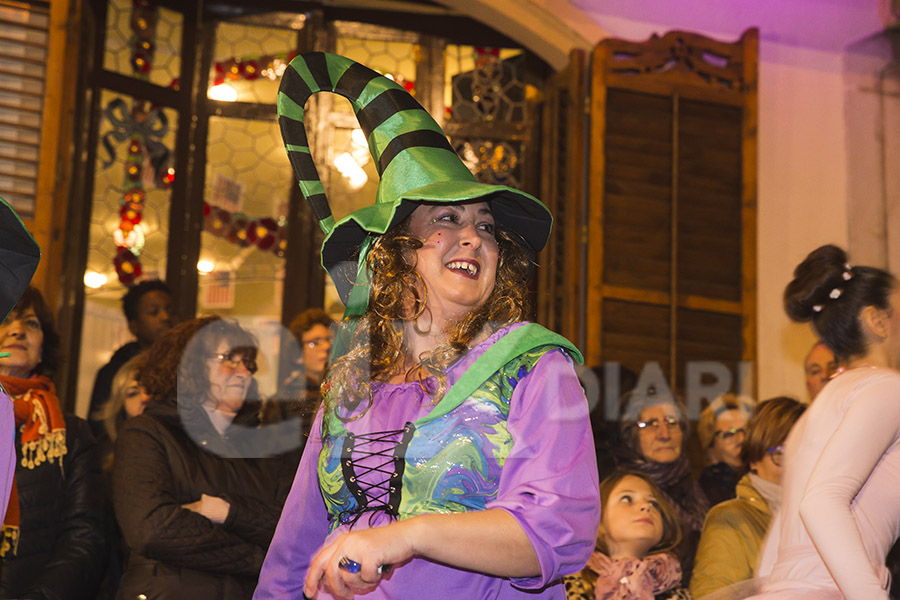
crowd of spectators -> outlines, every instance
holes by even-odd
[[[0,552],[0,597],[44,599],[181,598],[250,598],[322,396],[320,391],[333,341],[334,323],[326,312],[313,308],[297,316],[289,327],[293,350],[274,396],[260,399],[253,377],[257,367],[258,341],[236,323],[214,316],[177,322],[168,289],[159,281],[139,284],[125,296],[125,313],[136,340],[118,349],[97,375],[90,416],[95,436],[87,422],[63,411],[52,380],[59,362],[59,341],[50,311],[37,289],[29,288],[0,329],[0,346],[11,355],[0,359],[0,382],[16,401],[17,456],[14,493],[3,524]],[[568,600],[631,598],[681,599],[749,596],[757,587],[756,570],[769,526],[780,505],[785,440],[808,404],[783,396],[758,403],[744,395],[724,394],[707,402],[693,430],[680,396],[651,387],[628,391],[619,400],[618,421],[596,424],[602,519],[593,556],[582,571],[566,578]],[[826,344],[817,341],[804,363],[811,401],[840,366]],[[688,441],[694,434],[701,452],[691,452]]]

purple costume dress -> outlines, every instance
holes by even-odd
[[[16,426],[13,402],[5,392],[0,389],[0,515],[5,515],[10,497],[16,464],[15,433]]]
[[[513,579],[458,569],[418,557],[397,566],[366,599],[431,598],[565,599],[561,577],[581,570],[591,555],[600,519],[598,475],[586,400],[569,357],[562,349],[545,347],[519,357],[486,382],[462,404],[438,417],[432,399],[417,382],[373,385],[373,404],[360,419],[344,422],[340,432],[330,427],[323,440],[321,411],[316,420],[264,564],[254,600],[300,598],[310,562],[323,545],[347,530],[381,526],[420,514],[502,509],[514,517],[528,536],[539,559],[541,574],[537,577]],[[500,330],[475,347],[447,371],[448,390],[491,345],[519,324]],[[323,588],[317,598],[332,598]]]

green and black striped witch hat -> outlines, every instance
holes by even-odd
[[[506,186],[479,183],[453,150],[439,125],[407,91],[386,77],[348,58],[326,53],[315,52],[301,55],[293,59],[284,73],[279,91],[277,105],[280,127],[288,155],[301,189],[326,235],[322,250],[322,264],[333,280],[340,296],[348,308],[347,314],[362,314],[369,300],[365,260],[373,237],[382,234],[408,216],[420,202],[452,203],[474,200],[489,202],[497,225],[517,233],[527,251],[534,254],[543,248],[550,233],[552,218],[548,209],[535,197]],[[375,203],[352,213],[336,223],[310,153],[304,123],[304,104],[316,92],[330,92],[349,98],[365,136],[380,177]]]
[[[26,290],[38,265],[41,255],[40,248],[24,225],[15,211],[4,199],[0,197],[0,322],[4,321]],[[9,353],[3,353],[5,357]]]

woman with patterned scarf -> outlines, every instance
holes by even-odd
[[[684,574],[684,584],[688,584],[699,538],[709,506],[708,500],[697,482],[692,478],[691,468],[686,450],[686,413],[681,400],[669,393],[661,393],[651,387],[646,390],[634,390],[621,398],[619,423],[622,442],[616,449],[616,463],[619,468],[642,473],[650,477],[659,488],[663,496],[674,508],[679,518],[682,532],[682,539],[677,552]]]
[[[323,408],[319,411],[254,593],[256,600],[294,598],[427,598],[564,599],[561,577],[580,570],[590,556],[599,522],[598,476],[586,400],[572,365],[581,355],[567,340],[533,323],[525,323],[529,257],[542,248],[550,233],[551,215],[537,199],[506,186],[478,183],[455,153],[438,125],[402,87],[360,64],[336,55],[314,53],[296,57],[284,74],[278,104],[287,149],[302,188],[327,234],[321,257],[347,307],[336,342],[333,365],[323,384]],[[376,202],[334,223],[307,146],[302,106],[317,90],[338,93],[351,99],[381,176]]]
[[[0,328],[0,351],[9,355],[0,358],[0,382],[12,399],[15,413],[17,461],[13,488],[3,523],[0,550],[0,598],[69,599],[92,598],[106,566],[108,507],[103,490],[96,445],[85,420],[63,413],[51,378],[59,360],[59,338],[54,328],[51,313],[38,290],[29,287]]]

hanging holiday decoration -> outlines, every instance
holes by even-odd
[[[103,167],[108,168],[115,160],[114,144],[128,140],[123,197],[120,201],[120,224],[112,235],[118,250],[113,262],[120,282],[127,286],[133,285],[142,273],[140,255],[144,247],[144,232],[141,223],[145,197],[144,185],[152,185],[165,190],[174,182],[174,169],[170,167],[171,152],[162,141],[170,129],[168,119],[162,109],[144,100],[135,98],[130,105],[123,99],[117,97],[107,104],[102,113],[112,128],[102,137],[101,142],[107,154]],[[132,37],[130,64],[135,78],[147,81],[152,68],[158,12],[157,4],[148,0],[133,0],[130,26]],[[170,87],[178,89],[177,78]]]
[[[109,102],[104,110],[104,115],[113,127],[102,137],[102,143],[108,155],[103,167],[108,168],[116,159],[112,141],[121,142],[130,138],[129,155],[148,156],[152,167],[153,180],[161,187],[166,187],[168,171],[167,167],[172,152],[160,141],[168,133],[169,127],[168,118],[160,108],[147,109],[144,102],[135,100],[130,111],[126,102],[119,97]]]
[[[228,80],[254,80],[261,77],[277,81],[282,75],[287,65],[297,55],[295,51],[270,55],[258,56],[234,57],[214,64],[214,70],[213,85],[219,85],[224,83]]]
[[[119,246],[114,261],[114,265],[119,279],[124,285],[128,286],[132,285],[142,272],[142,268],[139,259],[127,248]]]
[[[261,56],[251,55],[240,57],[234,57],[214,63],[213,85],[220,85],[230,81],[245,80],[250,81],[260,78],[266,78],[274,81],[280,79],[291,60],[297,55],[297,51],[292,51]],[[383,72],[383,74],[397,83],[413,95],[415,90],[415,82],[407,79],[403,75]]]
[[[271,252],[282,259],[285,255],[287,244],[287,228],[283,216],[277,219],[270,217],[251,218],[241,213],[232,213],[224,209],[204,203],[203,211],[204,219],[204,231],[221,238],[241,247],[254,246],[262,251]]]

